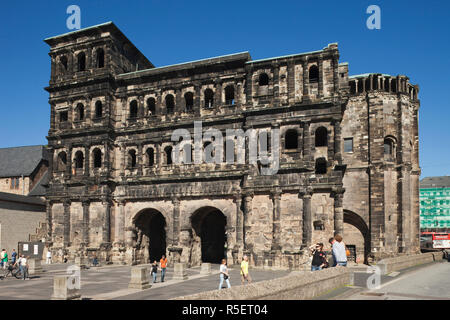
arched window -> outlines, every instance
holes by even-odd
[[[84,159],[84,155],[83,155],[82,151],[77,151],[75,154],[75,168],[78,169],[83,168]]]
[[[191,92],[186,92],[184,96],[185,102],[186,113],[187,112],[191,112],[193,109],[194,100],[193,97],[193,93]]]
[[[318,69],[317,65],[312,65],[309,69],[309,82],[311,83],[315,83],[319,81],[319,67]]]
[[[133,119],[137,118],[138,112],[138,105],[136,100],[132,100],[134,101],[131,101],[129,111],[129,117]]]
[[[60,59],[61,64],[63,68],[62,67],[63,71],[67,71],[68,67],[68,60],[66,56],[62,56]]]
[[[99,68],[103,68],[104,66],[104,50],[102,48],[98,48],[96,52],[96,67]]]
[[[79,71],[85,71],[86,63],[86,57],[84,52],[80,52],[77,57],[78,72]]]
[[[149,148],[146,150],[146,154],[147,160],[146,162],[148,166],[153,166],[154,164],[154,150],[153,148]]]
[[[229,85],[225,88],[225,104],[228,105],[234,105],[235,101],[234,86],[230,85]]]
[[[102,154],[100,149],[96,148],[93,151],[93,162],[94,168],[101,168],[102,166]]]
[[[328,145],[327,140],[327,129],[324,127],[320,127],[316,129],[315,134],[315,146],[318,147],[323,147]]]
[[[103,116],[103,112],[102,103],[101,101],[97,101],[95,104],[95,117],[97,118],[101,118]]]
[[[327,161],[323,157],[321,158],[317,158],[315,164],[315,173],[318,174],[326,174],[327,170]]]
[[[293,129],[290,129],[286,131],[285,136],[285,149],[297,149],[298,147],[298,135],[297,130]]]
[[[208,88],[204,91],[205,107],[206,108],[212,108],[214,103],[214,94],[212,90]]]
[[[384,153],[385,157],[392,159],[395,155],[395,142],[393,138],[391,137],[386,137],[384,140]]]
[[[129,168],[135,168],[137,163],[136,158],[136,151],[133,149],[132,149],[128,151],[128,164]]]
[[[57,171],[64,171],[66,169],[67,161],[67,157],[66,152],[63,151],[58,154],[57,161]]]
[[[166,163],[167,165],[171,165],[172,163],[172,147],[170,146],[166,146],[164,150],[166,158]]]
[[[76,120],[80,121],[84,119],[84,105],[82,103],[78,103],[76,109]]]
[[[269,78],[267,74],[265,73],[261,73],[259,76],[259,80],[258,82],[259,86],[267,86],[269,83]]]
[[[156,103],[155,98],[151,97],[147,99],[147,105],[148,115],[155,115],[156,113]]]
[[[171,114],[174,113],[174,109],[175,105],[174,100],[174,96],[170,94],[169,94],[165,97],[165,101],[167,114]]]

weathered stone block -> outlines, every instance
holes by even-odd
[[[186,265],[183,263],[175,263],[174,268],[174,272],[173,279],[176,280],[187,280],[188,278]]]
[[[148,276],[148,272],[146,268],[144,267],[133,267],[131,270],[131,279],[128,287],[131,288],[144,290],[145,289],[151,288],[151,284],[149,283]]]
[[[68,300],[81,299],[80,289],[79,284],[79,277],[73,276],[54,276],[54,280],[52,300]]]
[[[200,274],[211,274],[211,264],[209,263],[202,263],[201,268]]]
[[[42,270],[41,260],[39,259],[29,259],[28,262],[28,271],[29,275],[37,275],[41,273],[42,273],[43,269]]]

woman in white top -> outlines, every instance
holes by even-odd
[[[220,266],[220,278],[219,291],[220,289],[221,291],[224,280],[225,280],[229,289],[231,286],[230,284],[228,270],[227,266],[226,259],[222,259],[222,263]]]

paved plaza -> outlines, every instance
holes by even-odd
[[[212,265],[212,273],[208,275],[200,275],[200,267],[187,268],[188,280],[172,280],[173,268],[167,268],[165,283],[160,282],[160,272],[158,272],[157,283],[152,284],[150,289],[143,290],[127,288],[131,277],[131,267],[111,265],[102,267],[81,270],[81,290],[82,299],[97,300],[115,299],[126,300],[165,300],[181,296],[218,289],[219,281],[219,265]],[[53,276],[66,274],[66,269],[72,264],[54,264],[49,266],[43,265],[44,272],[37,276],[32,276],[30,280],[25,280],[8,277],[0,281],[0,300],[18,299],[29,300],[45,300],[50,299],[53,291]],[[254,282],[282,277],[288,275],[290,271],[254,270],[249,270]],[[230,267],[230,278],[232,286],[241,285],[239,267]],[[146,267],[150,273],[150,265],[140,265]],[[149,273],[149,281],[152,281]]]

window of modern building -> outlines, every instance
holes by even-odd
[[[353,152],[353,138],[344,138],[344,152],[349,153]]]

